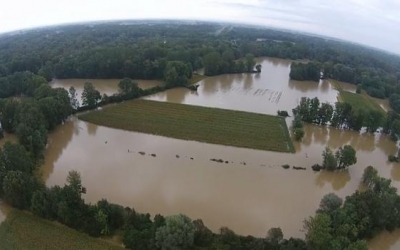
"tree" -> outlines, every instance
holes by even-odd
[[[221,68],[222,60],[221,55],[217,52],[212,52],[205,55],[203,61],[204,61],[205,75],[210,76],[217,75],[221,73],[220,68]]]
[[[346,169],[348,166],[353,165],[358,162],[357,161],[356,152],[354,148],[349,145],[345,145],[343,148],[341,147],[338,149],[335,155],[338,163],[338,169]]]
[[[368,132],[373,133],[382,125],[383,118],[384,118],[382,113],[380,111],[376,110],[370,110],[366,120],[365,125],[367,129]]]
[[[197,219],[199,220],[194,220],[193,223],[195,227],[194,241],[194,245],[201,247],[207,247],[211,245],[213,241],[213,234],[211,230],[206,227],[201,219]]]
[[[150,249],[154,249],[154,240],[155,230],[153,229],[153,225],[150,219],[150,214],[143,214],[137,213],[133,211],[128,218],[125,227],[123,238],[123,242],[126,247],[132,249],[145,250]]]
[[[77,110],[79,107],[79,102],[77,98],[77,95],[76,90],[72,85],[69,89],[70,104],[72,108],[72,109]]]
[[[82,102],[83,106],[86,106],[91,108],[96,106],[99,101],[100,101],[101,97],[100,92],[94,88],[94,87],[91,82],[86,82],[84,85],[84,89],[82,93]]]
[[[257,64],[256,67],[257,72],[260,73],[261,73],[262,67],[262,65],[261,64]]]
[[[302,128],[294,128],[293,133],[296,141],[301,141],[305,134],[304,129]]]
[[[277,245],[281,243],[283,239],[283,233],[281,229],[282,228],[270,228],[268,232],[267,237],[266,237],[268,241],[272,244]]]
[[[322,164],[323,168],[324,168],[330,171],[335,171],[337,168],[337,161],[331,149],[327,147],[326,147],[322,154],[323,158],[323,162]]]
[[[343,200],[335,194],[333,193],[328,193],[330,194],[326,194],[321,200],[320,202],[319,209],[316,211],[319,213],[325,213],[329,215],[330,214],[334,211],[342,206]]]
[[[183,86],[187,85],[188,84],[188,80],[191,76],[192,74],[191,69],[188,68],[188,65],[181,61],[169,61],[166,66],[164,78],[168,87]]]
[[[356,92],[357,94],[361,94],[362,88],[363,87],[359,84],[358,86],[357,84]]]
[[[68,186],[78,194],[83,193],[84,189],[82,186],[81,177],[79,172],[75,171],[71,171],[68,173],[67,180]]]
[[[8,132],[14,132],[16,128],[17,122],[17,111],[19,107],[19,103],[16,101],[11,100],[7,100],[1,114],[1,124],[3,129]]]
[[[34,167],[34,163],[32,159],[29,154],[24,147],[16,143],[12,143],[8,141],[4,145],[2,149],[0,149],[0,172],[2,168],[4,172],[5,171],[19,171],[23,173],[31,173]]]
[[[317,115],[316,123],[321,124],[319,125],[324,125],[331,121],[331,120],[334,110],[331,104],[327,103],[322,103],[320,107],[318,108]]]
[[[29,174],[23,173],[20,171],[8,171],[4,178],[2,187],[4,195],[4,200],[14,207],[21,209],[28,208],[30,205],[31,198],[33,191],[34,186],[33,179]]]
[[[138,96],[140,89],[137,83],[132,81],[130,78],[125,78],[119,82],[119,90],[122,95],[128,95],[132,97],[134,97]]]
[[[368,245],[366,240],[357,240],[359,241],[354,242],[349,245],[348,250],[368,250]]]
[[[194,235],[196,230],[194,225],[190,218],[184,215],[180,214],[180,215],[169,216],[165,218],[166,225],[157,229],[155,238],[157,247],[158,247],[164,250],[185,249],[189,249],[193,245],[194,239]]]
[[[362,178],[362,183],[367,187],[371,189],[373,189],[377,180],[379,179],[378,177],[378,173],[376,169],[371,166],[368,166],[364,171]]]
[[[253,72],[254,67],[256,63],[255,58],[254,60],[254,55],[252,54],[246,54],[246,57],[245,64],[247,72]]]
[[[320,213],[304,221],[304,229],[306,233],[306,240],[310,247],[314,250],[322,250],[331,249],[330,247],[331,241],[333,237],[332,235],[331,220],[329,216],[323,213]]]

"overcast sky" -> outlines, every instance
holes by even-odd
[[[100,20],[160,18],[229,21],[241,23],[254,24],[303,31],[330,36],[373,46],[400,54],[400,0],[336,0],[332,1],[318,0],[0,0],[0,33],[26,28],[63,23]]]

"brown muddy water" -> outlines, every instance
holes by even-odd
[[[186,141],[107,128],[88,123],[73,118],[49,134],[49,142],[45,157],[46,161],[41,171],[47,185],[63,185],[69,171],[76,170],[82,174],[83,185],[87,188],[86,201],[94,203],[103,197],[114,203],[134,207],[138,212],[160,213],[166,215],[184,213],[194,219],[200,218],[215,232],[222,226],[227,226],[238,233],[246,235],[265,236],[270,227],[281,227],[287,237],[303,237],[302,221],[309,216],[313,215],[322,197],[329,192],[334,192],[343,198],[358,189],[364,168],[369,165],[375,166],[382,176],[392,179],[395,186],[400,188],[400,165],[387,163],[387,155],[397,153],[397,145],[384,136],[367,134],[363,135],[350,131],[343,131],[310,125],[305,126],[306,135],[302,143],[295,143],[296,153],[290,154],[253,150]],[[211,77],[201,81],[197,93],[184,89],[172,89],[146,98],[155,100],[200,105],[272,114],[279,110],[292,110],[303,96],[313,97],[317,96],[323,101],[336,102],[338,92],[326,81],[316,82],[297,82],[288,80],[290,61],[264,58],[259,60],[263,67],[261,74],[242,74]],[[321,153],[325,146],[337,148],[348,143],[358,150],[358,163],[346,172],[339,173],[313,172],[309,166],[321,162]],[[371,249],[398,249],[400,245],[400,231],[392,234],[384,233],[371,242]],[[305,171],[283,170],[282,164],[306,167]],[[223,159],[229,163],[217,163],[209,160],[213,158]],[[117,84],[110,92],[117,92]]]

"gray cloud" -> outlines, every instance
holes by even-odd
[[[339,38],[380,48],[400,54],[400,46],[398,42],[400,35],[400,0],[340,0],[332,1],[310,0],[165,0],[161,1],[157,0],[140,1],[136,0],[84,0],[60,0],[56,2],[49,0],[26,1],[22,0],[2,0],[0,11],[0,32],[31,27],[61,23],[97,20],[128,19],[158,18],[211,20],[241,22],[309,32]]]

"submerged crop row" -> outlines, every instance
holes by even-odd
[[[294,152],[294,148],[284,118],[280,117],[261,114],[229,110],[188,105],[168,103],[144,100],[134,100],[117,105],[107,107],[101,110],[90,112],[79,116],[80,119],[100,125],[121,129],[170,137],[180,139],[197,141],[215,144],[264,150],[284,152]]]

